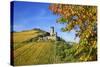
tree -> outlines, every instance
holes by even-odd
[[[51,4],[49,7],[50,10],[55,14],[60,15],[60,18],[57,19],[57,23],[65,24],[66,26],[67,27],[63,27],[62,30],[63,32],[70,31],[74,29],[76,33],[76,37],[79,37],[80,39],[78,48],[76,52],[75,53],[76,58],[78,56],[80,57],[80,61],[89,61],[96,60],[97,58],[97,45],[96,47],[97,41],[97,7],[95,6],[90,6],[78,5],[74,5],[58,4]]]

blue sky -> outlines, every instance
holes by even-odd
[[[14,1],[14,11],[13,9],[14,13],[13,15],[14,19],[13,23],[14,23],[13,25],[14,29],[13,27],[14,31],[16,31],[29,30],[35,28],[39,28],[41,29],[49,32],[51,26],[54,26],[55,27],[55,31],[58,33],[58,37],[59,36],[66,40],[67,41],[75,41],[73,42],[78,41],[78,39],[74,40],[75,34],[74,30],[73,30],[70,32],[63,32],[62,33],[61,28],[65,26],[62,24],[60,24],[56,23],[57,18],[59,18],[59,17],[58,15],[54,15],[52,12],[52,11],[49,10],[48,7],[50,4],[48,3],[43,3],[29,2],[20,2],[16,1],[15,3]]]

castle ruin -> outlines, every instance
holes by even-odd
[[[48,39],[55,40],[57,40],[57,32],[55,32],[54,27],[51,27],[50,30],[50,36],[48,36]]]
[[[57,40],[57,32],[55,32],[54,27],[50,27],[50,33],[49,31],[50,35],[48,36],[44,36],[39,38],[39,40]]]

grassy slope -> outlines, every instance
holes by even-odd
[[[54,46],[55,42],[49,41],[44,41],[34,42],[34,41],[27,43],[23,43],[23,41],[27,40],[33,37],[35,37],[41,33],[41,32],[34,30],[30,30],[32,31],[26,31],[22,32],[14,33],[14,38],[13,36],[14,40],[14,45],[13,43],[14,47],[14,64],[17,65],[21,65],[36,64],[46,64],[50,63],[48,64],[52,63],[56,63],[57,62],[55,61],[59,62],[58,59],[59,61],[58,57],[56,61],[55,55],[55,44]]]
[[[38,31],[34,30],[29,30],[31,31],[26,31],[13,33],[14,37],[13,36],[14,42],[15,43],[16,43],[19,42],[17,43],[30,39],[32,37],[34,37],[38,35]]]

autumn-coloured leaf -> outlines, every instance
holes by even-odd
[[[75,30],[77,35],[76,37],[79,37],[80,39],[79,45],[84,45],[84,47],[82,47],[79,49],[76,50],[81,50],[81,49],[83,50],[76,53],[77,55],[81,53],[84,53],[84,50],[87,49],[88,51],[93,48],[96,50],[97,48],[96,43],[97,45],[97,25],[96,27],[97,23],[97,7],[95,6],[90,6],[74,5],[58,4],[51,4],[50,6],[50,10],[56,14],[60,15],[62,17],[58,18],[58,23],[62,23],[65,24],[66,27],[62,28],[62,30],[63,32],[70,31],[73,29]],[[89,60],[94,60],[94,57],[96,60],[96,55],[90,55],[87,53],[86,53],[82,56],[80,56],[80,60],[88,61]],[[78,26],[79,30],[77,33],[77,29],[74,28],[77,26]],[[78,18],[74,18],[74,19],[72,18],[76,16]],[[92,50],[91,50],[90,54],[94,51]]]

